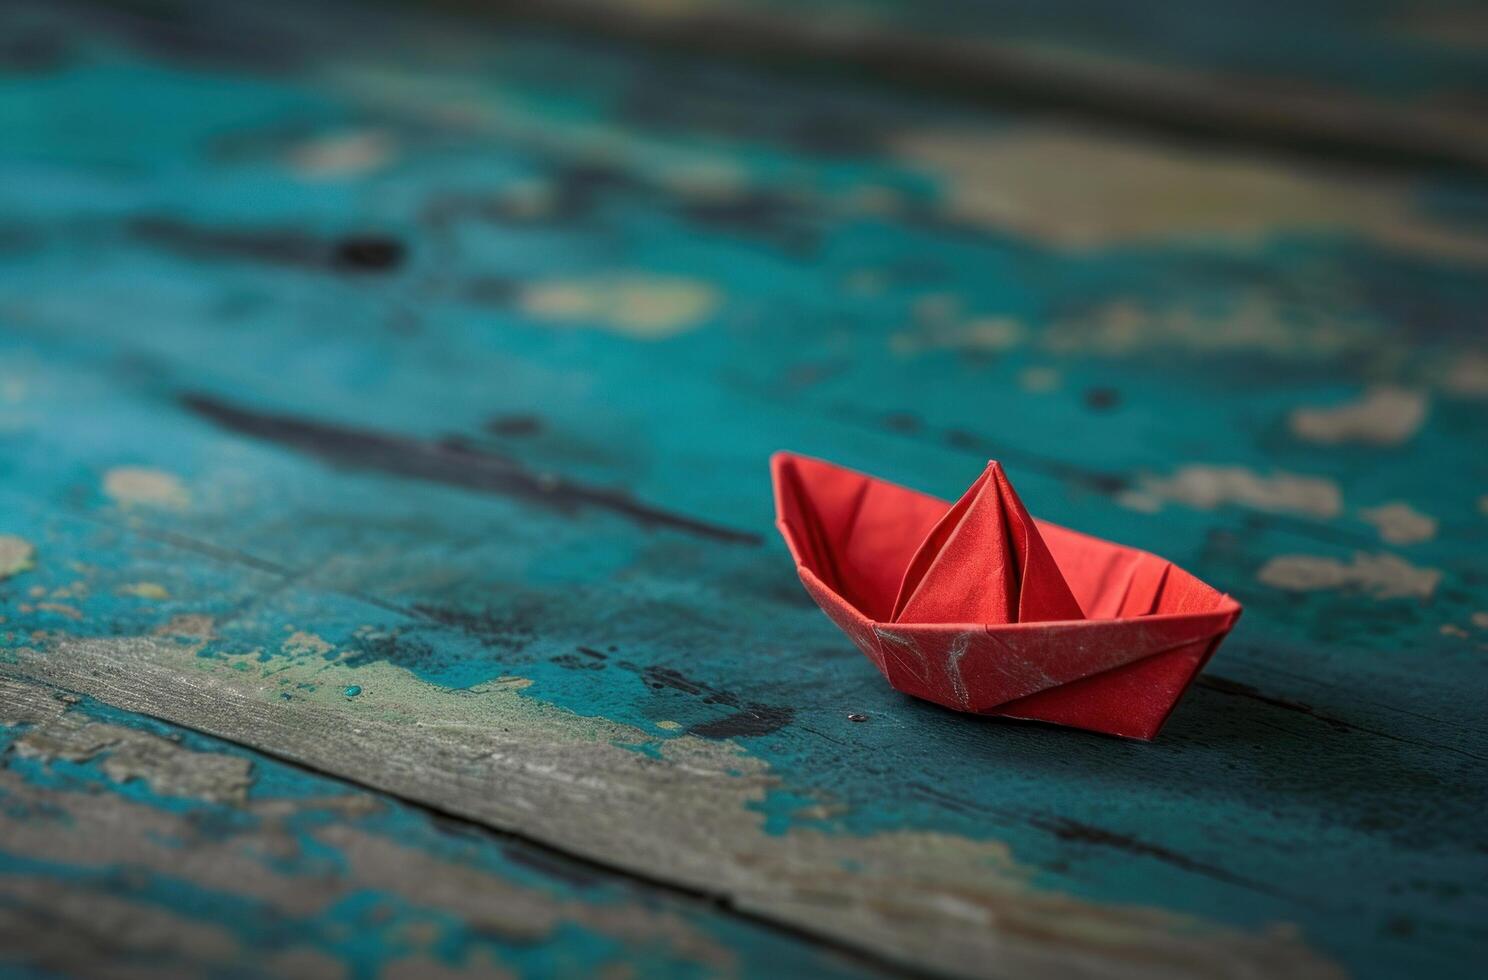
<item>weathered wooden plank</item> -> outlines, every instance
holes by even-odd
[[[707,904],[648,888],[509,839],[504,839],[209,738],[110,709],[55,689],[0,679],[0,967],[92,976],[231,975],[246,976],[473,976],[595,973],[623,965],[655,975],[864,975],[874,968],[725,916]]]
[[[1408,178],[1374,179],[978,117],[837,88],[822,92],[551,42],[454,40],[434,32],[428,50],[318,48],[312,31],[288,79],[154,65],[111,49],[7,89],[9,250],[0,271],[8,393],[6,529],[35,548],[5,594],[11,672],[57,681],[306,761],[897,956],[964,972],[1260,969],[1464,972],[1481,943],[1481,719],[1461,712],[1461,693],[1478,679],[1483,463],[1460,450],[1481,430],[1476,329],[1483,304],[1481,190]],[[1038,514],[1163,552],[1240,596],[1249,608],[1241,629],[1159,745],[1138,747],[938,713],[887,692],[799,593],[770,531],[763,458],[782,445],[829,455],[945,494],[996,453]],[[59,132],[26,105],[89,124]]]
[[[1004,108],[1048,112],[1186,137],[1339,158],[1352,164],[1445,166],[1480,171],[1488,164],[1488,132],[1482,121],[1488,78],[1488,24],[1479,11],[1453,3],[1301,4],[1271,5],[1263,17],[1222,2],[1195,4],[1146,3],[1113,18],[1107,8],[1086,2],[1009,4],[840,2],[778,4],[759,0],[722,0],[701,4],[621,0],[550,0],[501,5],[496,16],[662,47],[820,73],[825,68],[843,68]],[[445,6],[491,17],[490,7],[454,0]]]

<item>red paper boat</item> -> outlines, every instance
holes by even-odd
[[[1180,697],[1239,617],[1241,605],[1162,558],[1030,518],[997,462],[993,462],[955,505],[821,460],[778,452],[771,461],[778,524],[807,592],[898,690],[954,709],[1059,724],[1138,739],[1153,739]]]

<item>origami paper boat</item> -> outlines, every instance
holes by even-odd
[[[1156,555],[1105,541],[1030,517],[999,464],[993,461],[955,505],[830,463],[789,453],[778,453],[771,459],[777,521],[807,592],[898,690],[955,710],[1049,722],[1137,739],[1154,738],[1180,697],[1239,617],[1240,604]]]

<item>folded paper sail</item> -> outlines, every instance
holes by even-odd
[[[1239,617],[1240,604],[1156,555],[1098,539],[1030,517],[998,463],[992,461],[964,496],[954,504],[822,461],[778,452],[771,461],[778,524],[808,593],[897,689],[957,710],[1035,720],[1139,739],[1153,739],[1182,694]]]

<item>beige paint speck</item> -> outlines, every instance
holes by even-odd
[[[290,655],[323,655],[330,652],[334,649],[333,645],[313,633],[305,631],[296,631],[286,638],[281,647],[283,652]]]
[[[891,348],[898,354],[907,354],[932,350],[955,350],[973,353],[1002,353],[1016,348],[1024,342],[1027,330],[1019,320],[1004,316],[984,316],[961,320],[954,319],[955,310],[939,311],[932,307],[930,312],[917,312],[915,326],[895,333],[890,339]]]
[[[302,177],[320,180],[352,176],[376,170],[387,164],[394,154],[397,144],[389,132],[377,129],[346,131],[324,135],[302,142],[291,149],[287,155],[290,166]]]
[[[14,535],[0,535],[0,580],[4,580],[34,567],[35,557],[35,548],[28,540]]]
[[[1465,638],[1470,635],[1468,631],[1454,624],[1444,624],[1440,626],[1439,631],[1442,635],[1449,636],[1456,638]]]
[[[1406,502],[1392,502],[1378,507],[1362,509],[1359,513],[1361,518],[1376,527],[1382,540],[1394,544],[1411,544],[1433,539],[1437,533],[1438,523],[1436,519],[1415,509]]]
[[[1326,445],[1349,443],[1384,445],[1399,445],[1414,436],[1426,418],[1428,401],[1422,392],[1390,386],[1378,386],[1368,390],[1357,400],[1340,405],[1315,408],[1300,408],[1293,411],[1289,420],[1291,431],[1300,439]]]
[[[655,177],[663,187],[683,197],[706,201],[726,201],[738,198],[748,190],[749,174],[735,162],[726,158],[682,160],[662,167]]]
[[[1287,590],[1303,591],[1357,589],[1378,599],[1409,598],[1427,599],[1433,594],[1443,574],[1438,569],[1417,567],[1392,554],[1356,552],[1348,563],[1329,557],[1306,555],[1288,555],[1271,558],[1260,570],[1257,577],[1262,583]]]
[[[79,622],[83,617],[83,613],[77,607],[64,603],[50,602],[36,603],[35,609],[52,613]]]
[[[1482,611],[1472,613],[1471,620],[1474,627],[1481,629],[1488,630],[1488,612]]]
[[[657,728],[668,731],[673,731],[678,730],[682,727],[679,722],[672,720],[660,720],[654,723]]]
[[[137,506],[184,510],[190,503],[189,494],[177,476],[168,472],[152,468],[127,466],[112,468],[105,474],[103,487],[105,494],[121,507],[132,507]]]
[[[469,689],[473,692],[478,693],[489,691],[517,691],[524,690],[532,686],[534,682],[529,678],[513,675],[502,675],[491,681],[481,684],[474,685]]]
[[[1314,360],[1338,356],[1343,353],[1377,347],[1379,339],[1318,314],[1302,315],[1270,294],[1257,289],[1219,306],[1183,302],[1161,305],[1121,298],[1089,309],[1082,309],[1054,320],[1039,335],[1038,344],[1052,353],[1125,357],[1151,350],[1177,350],[1209,358],[1234,352],[1261,353],[1275,358]]]
[[[503,188],[498,197],[502,212],[509,217],[525,220],[533,220],[547,216],[553,212],[559,201],[558,191],[551,183],[540,179],[528,179],[515,182]]]
[[[1338,173],[1225,152],[1180,147],[1053,125],[978,129],[931,127],[911,130],[893,139],[893,150],[902,158],[940,178],[944,209],[961,221],[1006,231],[1067,249],[1096,249],[1136,243],[1204,238],[1250,244],[1286,232],[1353,233],[1391,248],[1481,262],[1488,261],[1488,239],[1431,219],[1416,209],[1413,186],[1405,181],[1352,179]]]
[[[1332,518],[1342,512],[1342,495],[1336,484],[1328,479],[1280,472],[1262,475],[1243,467],[1190,464],[1182,467],[1169,477],[1143,477],[1138,493],[1148,499],[1169,500],[1200,509],[1212,509],[1230,503],[1266,511],[1294,513],[1321,518]]]
[[[157,583],[145,581],[126,584],[117,590],[121,595],[153,600],[165,600],[169,598],[169,593],[165,588]]]
[[[1059,387],[1061,380],[1060,372],[1056,368],[1040,366],[1034,366],[1023,369],[1018,376],[1018,383],[1023,390],[1033,393],[1043,393],[1051,391]]]
[[[1462,397],[1479,399],[1488,398],[1488,353],[1480,352],[1469,352],[1453,358],[1442,379],[1442,387],[1449,393]]]
[[[173,617],[153,630],[154,635],[162,636],[183,637],[200,640],[209,640],[215,636],[215,622],[211,616],[204,614],[182,614]]]
[[[635,339],[659,340],[674,336],[702,325],[718,309],[720,298],[717,289],[702,281],[681,277],[640,274],[620,274],[587,279],[549,280],[528,284],[520,293],[519,304],[524,313],[536,319],[553,323],[596,326]]]

